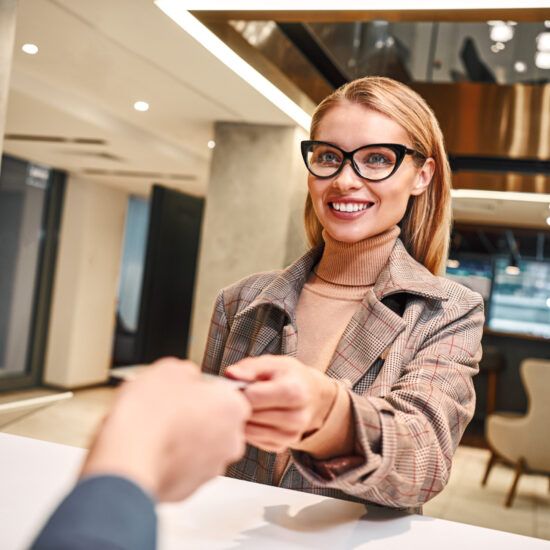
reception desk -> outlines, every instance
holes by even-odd
[[[550,550],[550,542],[418,515],[407,515],[383,509],[368,509],[359,504],[227,478],[219,477],[204,486],[185,502],[158,506],[160,550],[208,550],[293,550],[297,549],[380,550],[398,549],[409,550],[469,550],[495,548],[499,550]],[[0,433],[0,515],[2,522],[0,533],[0,549],[24,550],[62,497],[72,486],[85,452],[81,449]]]

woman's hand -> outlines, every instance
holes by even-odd
[[[252,407],[252,414],[245,428],[245,436],[248,443],[271,452],[281,452],[301,440],[303,436],[320,428],[323,424],[331,409],[337,393],[337,386],[335,381],[311,367],[307,367],[295,358],[283,356],[265,355],[253,358],[247,358],[228,368],[226,372],[227,377],[253,382],[243,390]]]

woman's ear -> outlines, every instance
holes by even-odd
[[[423,165],[417,174],[411,193],[411,195],[418,196],[425,192],[432,180],[435,169],[435,163],[434,159],[430,157],[431,158],[427,158]]]

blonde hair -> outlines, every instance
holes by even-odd
[[[449,246],[451,223],[451,173],[444,145],[444,139],[435,115],[422,97],[404,84],[385,77],[365,77],[348,83],[337,89],[319,104],[312,118],[310,135],[313,140],[325,114],[332,108],[340,104],[348,102],[358,104],[381,113],[401,125],[407,132],[412,142],[412,146],[422,157],[415,157],[417,164],[422,165],[425,159],[431,157],[435,162],[435,170],[430,184],[424,193],[418,196],[411,196],[404,216],[399,224],[401,228],[401,238],[408,252],[434,274],[444,275]],[[311,246],[316,246],[324,242],[321,233],[323,228],[315,213],[310,195],[308,192],[304,213],[306,233]]]

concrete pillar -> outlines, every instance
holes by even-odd
[[[302,221],[302,214],[307,189],[305,168],[301,158],[299,141],[307,138],[303,130],[293,127],[227,123],[217,123],[215,134],[216,147],[213,155],[201,239],[199,263],[197,274],[189,357],[194,361],[201,364],[214,301],[220,289],[246,276],[256,272],[284,268],[308,248]]]
[[[127,194],[123,191],[70,175],[68,180],[62,218],[55,280],[53,291],[44,374],[44,380],[46,384],[69,389],[104,382],[108,379],[116,317],[118,280],[122,250]]]
[[[1,166],[1,155],[3,148],[3,140],[7,107],[7,101],[9,89],[9,84],[12,62],[15,33],[17,0],[0,0],[0,168]]]

